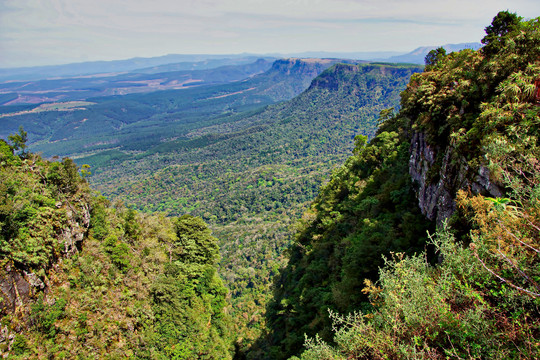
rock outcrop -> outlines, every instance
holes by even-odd
[[[483,166],[472,168],[465,159],[454,154],[454,150],[451,146],[444,148],[427,144],[424,132],[415,132],[412,137],[410,151],[409,172],[416,186],[416,191],[420,209],[427,218],[439,224],[454,213],[455,209],[454,199],[458,190],[467,188],[476,194],[481,194],[493,197],[499,197],[503,195],[502,188],[490,180],[490,173],[487,167]]]
[[[68,226],[62,232],[60,239],[64,244],[64,255],[68,257],[76,253],[79,248],[90,225],[90,210],[87,203],[80,203],[80,209],[75,209],[69,206],[66,212]]]
[[[46,291],[48,284],[47,275],[39,276],[31,269],[25,268],[12,261],[6,261],[0,270],[0,316],[9,313],[16,313],[40,292]],[[90,225],[90,212],[89,205],[85,202],[81,201],[76,208],[68,203],[63,204],[60,202],[55,205],[59,208],[64,207],[66,216],[65,217],[64,227],[57,236],[57,241],[64,246],[60,257],[70,257],[78,251]]]

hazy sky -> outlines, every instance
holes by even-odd
[[[483,37],[483,30],[500,10],[509,10],[527,18],[540,17],[540,0],[449,0],[445,1],[425,0],[0,0],[0,67],[26,66],[67,63],[94,60],[124,59],[138,56],[147,57],[169,54],[221,53],[285,53],[309,51],[333,51],[348,52],[371,51],[409,51],[419,46],[478,41]]]

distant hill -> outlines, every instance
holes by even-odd
[[[402,52],[392,51],[385,51],[351,52],[341,52],[319,51],[310,51],[306,52],[283,54],[267,54],[272,55],[279,57],[290,57],[313,58],[331,58],[350,59],[368,61],[372,61],[380,59],[386,58],[403,54]]]
[[[237,65],[250,63],[262,57],[257,55],[242,54],[220,55],[191,54],[185,55],[171,54],[163,56],[147,58],[139,57],[125,60],[99,61],[85,62],[69,64],[18,68],[6,68],[0,69],[0,81],[17,80],[36,80],[52,78],[81,76],[99,74],[126,72],[133,72],[139,69],[145,69],[162,66],[168,64],[176,64],[174,70],[189,70],[211,68],[227,65]],[[162,71],[171,71],[165,69]]]
[[[185,137],[187,133],[198,128],[232,121],[247,111],[255,111],[267,105],[292,98],[306,89],[313,78],[340,60],[334,59],[283,59],[270,64],[262,60],[252,65],[205,70],[186,73],[196,79],[195,75],[203,75],[198,79],[207,81],[207,85],[177,90],[155,91],[151,93],[133,94],[121,96],[83,97],[87,102],[70,107],[65,102],[43,108],[35,105],[23,107],[0,107],[2,122],[0,138],[15,132],[21,124],[28,133],[30,146],[33,151],[41,151],[44,155],[75,156],[91,152],[112,149],[135,151],[146,151],[168,139]],[[144,76],[156,77],[158,84],[166,81],[160,80],[173,73],[164,73]],[[268,68],[266,72],[251,76],[254,72],[244,71],[247,66],[258,72],[262,68]],[[100,84],[94,84],[94,88],[86,89],[90,94],[96,94]],[[220,81],[230,80],[218,86],[210,81]],[[131,81],[129,75],[125,80],[117,79],[118,83]],[[102,92],[111,91],[104,82]],[[80,79],[71,79],[74,83]],[[137,87],[144,87],[140,82]],[[62,83],[68,80],[57,80]],[[130,85],[137,85],[136,81]]]
[[[45,79],[128,72],[151,74],[173,71],[196,70],[215,68],[228,65],[239,65],[251,63],[262,57],[269,61],[279,58],[330,58],[375,61],[405,62],[422,64],[425,54],[439,46],[425,46],[406,54],[396,51],[370,51],[348,52],[314,51],[295,53],[249,54],[171,54],[163,56],[146,58],[140,57],[123,60],[85,62],[59,65],[0,69],[0,81],[40,80]],[[463,43],[461,44],[448,44],[443,46],[449,51],[457,51],[466,48],[478,49],[482,44],[476,43]]]
[[[409,53],[401,55],[393,56],[383,59],[390,62],[405,63],[424,64],[424,59],[427,54],[432,50],[437,48],[441,46],[428,46],[420,47],[416,49]],[[442,45],[442,47],[446,49],[447,53],[459,51],[465,49],[470,49],[475,50],[479,49],[483,45],[476,43],[468,43],[450,44]]]
[[[12,81],[0,83],[0,93],[4,93],[4,102],[0,96],[0,105],[29,104],[35,103],[82,100],[92,97],[100,97],[114,95],[124,95],[132,93],[147,93],[161,90],[182,89],[188,87],[228,83],[242,80],[266,71],[271,67],[273,60],[269,61],[265,59],[254,59],[252,63],[243,64],[224,65],[213,69],[207,62],[201,63],[200,69],[196,69],[195,63],[181,63],[193,69],[187,70],[168,70],[172,65],[154,67],[155,72],[147,70],[113,74],[100,74],[65,78],[30,81]],[[224,62],[220,61],[213,62],[213,66]],[[156,70],[163,70],[161,73]]]
[[[231,66],[246,65],[251,64],[259,60],[269,61],[270,63],[278,59],[277,57],[265,56],[248,56],[244,57],[240,57],[209,59],[195,62],[189,61],[170,63],[137,69],[130,71],[139,74],[153,74],[178,71],[215,69],[221,67]]]

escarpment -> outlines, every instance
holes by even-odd
[[[81,246],[90,225],[90,209],[87,203],[81,203],[77,208],[67,204],[63,205],[59,202],[57,206],[64,214],[62,221],[58,226],[57,232],[54,238],[54,247],[62,250],[54,255],[47,264],[37,269],[27,264],[18,261],[5,259],[0,270],[0,315],[21,312],[20,308],[25,306],[40,293],[46,293],[49,286],[49,272],[61,258],[65,258],[73,256]]]
[[[80,248],[90,226],[90,191],[87,184],[78,174],[76,165],[69,159],[65,159],[60,162],[49,162],[34,154],[27,154],[22,157],[14,156],[7,147],[0,155],[3,164],[0,169],[2,205],[0,209],[0,316],[14,314],[24,318],[25,309],[40,294],[46,294],[50,285],[51,273],[62,259],[72,257]]]
[[[485,164],[472,168],[466,159],[456,154],[456,149],[450,146],[444,148],[428,144],[424,132],[415,132],[412,136],[410,149],[409,172],[414,183],[419,206],[423,215],[439,224],[453,214],[456,209],[454,200],[458,190],[469,190],[473,193],[493,197],[502,197],[504,192],[501,186],[495,183],[490,177],[490,172]],[[453,160],[459,156],[459,160]]]

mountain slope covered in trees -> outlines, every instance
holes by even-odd
[[[301,359],[428,359],[451,358],[530,359],[539,357],[540,315],[540,235],[538,146],[540,118],[538,81],[540,74],[540,18],[524,21],[515,14],[500,12],[486,29],[483,48],[478,51],[467,50],[446,55],[441,48],[434,51],[424,73],[414,75],[402,97],[399,114],[384,113],[377,135],[367,146],[360,138],[353,155],[323,189],[304,217],[304,223],[291,250],[289,263],[277,279],[274,298],[267,313],[270,332],[251,357],[284,358],[299,353],[304,333],[311,334]],[[429,238],[425,250],[420,247],[425,241],[428,217],[439,227]]]
[[[244,316],[253,319],[252,324],[258,328],[271,279],[283,264],[282,253],[290,241],[289,228],[303,212],[307,203],[314,198],[323,180],[337,164],[343,161],[352,147],[354,135],[373,136],[377,125],[375,120],[382,109],[398,104],[399,94],[413,73],[420,71],[419,67],[382,64],[368,64],[362,65],[340,64],[327,70],[313,81],[309,89],[291,101],[270,107],[258,114],[230,123],[201,129],[193,133],[189,141],[175,141],[161,152],[137,161],[132,160],[102,168],[91,180],[105,195],[123,199],[148,211],[165,211],[171,214],[188,213],[199,216],[210,223],[221,242],[222,255],[221,272],[231,290],[234,304],[244,304],[235,307],[242,325]]]
[[[540,357],[540,169],[539,165],[540,85],[540,18],[525,21],[512,13],[500,12],[486,29],[483,49],[448,54],[441,48],[430,51],[423,74],[418,67],[383,64],[336,64],[315,78],[307,90],[290,101],[255,110],[257,102],[239,92],[214,93],[213,99],[228,99],[236,107],[226,118],[212,118],[200,125],[184,123],[181,137],[147,141],[143,130],[140,141],[129,144],[129,131],[118,149],[98,145],[83,159],[94,164],[92,181],[109,196],[123,199],[145,210],[144,214],[92,193],[85,179],[91,174],[85,165],[79,172],[73,160],[49,161],[27,151],[28,134],[22,128],[0,144],[0,351],[11,358],[72,358],[105,357],[209,359],[233,358],[264,359],[415,359],[471,358],[522,359]],[[268,97],[300,91],[284,76],[281,86],[264,88]],[[174,111],[182,100],[167,92],[160,101]],[[221,114],[226,100],[217,100],[207,114]],[[292,221],[304,213],[291,246]],[[309,65],[295,61],[280,63],[286,68]],[[268,286],[274,277],[274,297],[269,299]],[[220,241],[213,237],[203,219],[208,221]],[[304,211],[318,190],[316,200]]]
[[[153,91],[149,93],[96,97],[91,94],[76,98],[85,102],[61,102],[39,105],[1,106],[0,111],[3,125],[0,131],[2,137],[15,132],[21,124],[28,133],[28,146],[35,152],[41,152],[47,156],[69,156],[74,158],[99,154],[104,162],[111,157],[111,153],[117,157],[138,159],[133,155],[141,155],[155,147],[159,149],[176,139],[187,140],[186,135],[192,131],[207,126],[232,122],[252,112],[258,111],[266,105],[293,98],[308,87],[312,79],[339,60],[323,59],[282,59],[269,64],[265,61],[223,69],[213,69],[185,74],[196,84],[202,81],[205,85],[174,90]],[[176,72],[153,75],[157,83],[182,83],[182,74]],[[93,84],[79,86],[106,92],[115,90],[113,85],[98,81]],[[62,80],[73,86],[78,94],[77,84],[88,79]],[[128,83],[132,77],[143,76],[139,74],[126,74],[123,81]],[[140,88],[145,87],[134,80],[130,85]],[[261,69],[269,69],[263,73],[257,74]],[[156,84],[156,90],[162,85]]]
[[[177,358],[224,359],[232,357],[232,338],[230,317],[226,313],[226,299],[227,291],[217,273],[216,264],[219,258],[218,243],[202,220],[188,215],[172,218],[156,215],[142,214],[94,195],[72,160],[66,158],[60,162],[49,162],[36,155],[24,151],[25,131],[12,136],[12,146],[0,140],[0,307],[2,322],[0,337],[0,355],[15,359],[42,358],[116,358],[120,357],[164,359]],[[22,148],[23,152],[15,156],[13,149]]]
[[[419,66],[379,64],[340,64],[330,69],[312,83],[309,89],[292,101],[268,107],[253,114],[245,113],[210,126],[207,122],[192,122],[193,128],[181,139],[165,141],[139,134],[143,142],[123,142],[125,148],[78,159],[78,163],[90,163],[93,174],[90,181],[107,196],[123,200],[147,211],[164,211],[171,215],[188,213],[201,216],[209,223],[220,240],[222,256],[220,271],[231,291],[232,313],[241,338],[240,347],[246,346],[258,336],[264,325],[264,307],[269,295],[268,288],[272,278],[284,263],[283,252],[290,242],[290,228],[316,194],[322,181],[352,148],[354,135],[372,136],[377,126],[375,120],[381,109],[398,105],[399,95],[413,73],[421,71]],[[292,94],[308,86],[307,80],[335,61],[314,61],[289,60],[276,62],[264,81],[266,93],[280,95],[289,85]],[[234,94],[221,99],[223,104],[235,104],[244,94]],[[144,97],[144,103],[150,105],[155,100],[168,98],[162,94]],[[158,144],[138,154],[137,147],[151,140]],[[46,146],[64,148],[63,141]],[[194,100],[174,98],[174,102]]]

